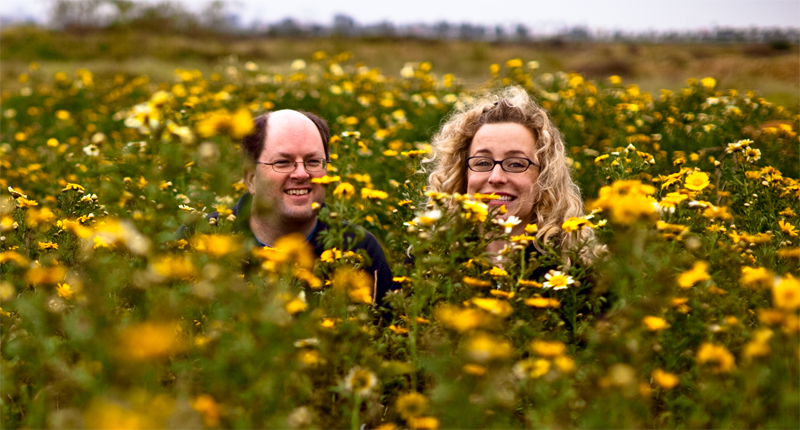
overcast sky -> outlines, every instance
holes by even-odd
[[[595,30],[622,30],[626,31],[711,29],[716,26],[737,27],[800,27],[800,0],[532,0],[469,1],[429,0],[377,1],[373,0],[229,0],[227,10],[239,16],[243,23],[248,24],[255,20],[265,23],[276,22],[288,17],[304,22],[310,22],[329,25],[334,15],[341,13],[353,18],[360,24],[370,24],[388,20],[396,24],[448,22],[455,23],[465,22],[488,25],[524,23],[535,32],[550,32],[567,26],[584,25]],[[47,19],[52,0],[1,0],[0,5],[0,18],[35,17],[41,22]],[[176,0],[193,10],[200,10],[208,2],[204,0]]]

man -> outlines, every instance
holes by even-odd
[[[299,233],[305,236],[319,258],[325,249],[319,238],[320,233],[330,227],[318,219],[311,203],[323,204],[325,196],[325,185],[312,183],[311,178],[324,176],[330,152],[329,145],[330,131],[325,121],[317,116],[307,112],[288,110],[282,110],[265,114],[254,119],[255,131],[242,139],[243,177],[248,191],[232,209],[238,229],[247,235],[251,235],[260,246],[272,246],[279,237],[293,233]],[[382,249],[374,235],[364,230],[364,238],[353,247],[354,251],[364,249],[371,260],[371,265],[364,269],[373,279],[373,303],[380,304],[383,296],[392,286],[392,274]],[[211,213],[210,218],[217,218],[219,213]],[[353,240],[352,234],[347,240]]]

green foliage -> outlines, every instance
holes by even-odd
[[[713,78],[689,82],[685,89],[653,96],[614,77],[598,83],[574,73],[538,74],[518,59],[493,69],[487,87],[521,84],[542,103],[565,136],[574,176],[594,212],[582,219],[594,227],[603,256],[589,265],[578,252],[506,234],[486,206],[468,197],[427,195],[420,161],[429,153],[428,139],[448,113],[474,96],[452,75],[436,78],[429,63],[410,64],[396,80],[351,59],[348,53],[329,56],[321,52],[282,75],[260,71],[255,64],[226,63],[213,75],[178,69],[173,82],[153,82],[146,76],[97,77],[87,70],[46,76],[35,63],[20,80],[20,91],[3,91],[0,122],[4,196],[0,205],[0,336],[2,425],[9,427],[159,427],[191,424],[212,427],[367,427],[389,424],[412,427],[799,427],[798,345],[800,286],[797,281],[798,114],[745,91],[719,91]],[[318,215],[332,226],[323,241],[330,252],[315,263],[303,239],[288,238],[274,249],[253,249],[236,231],[229,210],[244,192],[237,141],[260,112],[277,109],[305,109],[328,119],[333,133],[326,205]],[[348,252],[345,234],[363,235],[360,225],[380,239],[401,289],[388,295],[380,309],[365,303],[373,288],[356,269],[368,263],[363,255]],[[506,240],[510,246],[498,253],[487,250],[490,240]],[[174,237],[180,225],[189,233],[184,240]],[[205,216],[216,209],[221,215],[211,224]],[[411,252],[415,264],[403,264]]]

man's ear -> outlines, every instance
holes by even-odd
[[[255,165],[250,163],[249,163],[243,167],[243,180],[248,189],[250,194],[254,194]]]

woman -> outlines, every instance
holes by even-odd
[[[565,233],[560,227],[568,218],[584,216],[584,208],[579,189],[571,178],[565,155],[565,146],[560,133],[549,119],[547,114],[521,87],[509,87],[486,95],[453,113],[432,140],[433,157],[426,161],[435,163],[435,168],[429,176],[429,190],[451,194],[455,193],[468,194],[497,194],[498,198],[489,202],[491,206],[505,205],[508,212],[500,217],[507,219],[513,215],[522,221],[512,229],[511,235],[521,235],[528,224],[538,225],[537,238],[542,242],[561,245],[562,252],[593,241],[594,232],[587,228],[578,233]],[[581,260],[588,264],[597,257],[592,247],[582,247]],[[494,241],[486,248],[491,252],[499,252],[507,244],[502,241]]]

